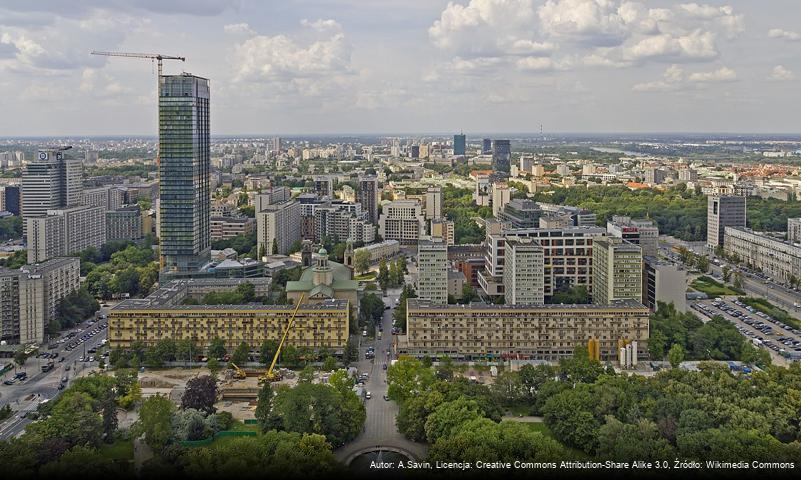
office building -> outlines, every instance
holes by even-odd
[[[417,264],[418,270],[416,291],[418,298],[427,299],[434,303],[447,304],[448,298],[448,273],[447,244],[440,238],[422,238],[418,244],[418,260]]]
[[[466,136],[463,134],[453,135],[453,154],[456,156],[462,156],[466,155]]]
[[[509,140],[492,140],[492,160],[493,172],[496,174],[508,176],[510,172],[511,164],[511,145]]]
[[[96,188],[84,190],[82,193],[82,198],[81,205],[98,206],[108,210],[115,210],[121,207],[125,204],[125,192],[122,188],[105,186]]]
[[[178,272],[197,271],[210,260],[210,205],[211,201],[210,178],[210,158],[209,83],[207,79],[184,73],[180,75],[162,75],[159,80],[159,235],[162,272]]]
[[[8,185],[0,188],[0,198],[2,201],[2,210],[7,211],[15,215],[20,216],[20,185]]]
[[[416,245],[421,235],[425,234],[425,221],[420,204],[417,200],[397,200],[383,206],[383,210],[379,220],[379,235],[385,240],[397,240],[403,245]]]
[[[523,229],[540,227],[540,220],[542,212],[539,206],[533,200],[523,199],[515,199],[509,201],[499,213],[498,219],[509,224],[513,228]],[[570,224],[566,224],[563,226],[570,226]]]
[[[479,206],[489,206],[492,199],[492,183],[489,175],[483,174],[479,174],[474,177],[476,182],[472,200]]]
[[[447,246],[452,246],[455,244],[455,226],[453,221],[443,218],[431,219],[431,236],[443,239]]]
[[[255,348],[265,341],[280,341],[287,323],[295,310],[295,305],[266,305],[258,304],[236,305],[183,305],[185,298],[202,299],[205,294],[212,292],[233,291],[243,282],[239,279],[194,279],[190,280],[174,280],[144,299],[131,299],[122,302],[110,310],[108,322],[110,348],[129,348],[135,342],[141,342],[151,347],[161,340],[194,340],[200,349],[206,349],[215,338],[222,339],[228,350],[232,351],[243,341]],[[347,300],[330,300],[318,303],[304,302],[296,312],[292,329],[287,337],[287,344],[298,348],[305,347],[315,350],[326,349],[338,355],[343,353],[348,338],[349,308]],[[260,282],[255,278],[247,281],[255,285],[257,297],[268,293],[270,280]]]
[[[667,177],[667,173],[664,169],[658,168],[646,168],[644,174],[644,179],[646,184],[657,185],[663,184]]]
[[[367,215],[367,219],[374,224],[378,222],[378,209],[379,201],[378,180],[376,176],[363,176],[359,178],[357,194],[357,202],[361,205],[362,209]]]
[[[212,216],[210,220],[211,228],[211,236],[212,240],[223,240],[233,238],[239,236],[246,236],[252,234],[256,227],[256,219],[247,217],[216,217]]]
[[[505,304],[510,305],[544,305],[544,249],[530,237],[507,237],[505,243],[505,263],[503,277]]]
[[[105,211],[106,231],[106,242],[113,241],[125,240],[138,242],[144,238],[143,220],[142,211],[138,205],[133,205],[111,210]]]
[[[787,234],[787,238],[789,242],[794,243],[801,243],[801,218],[788,218]]]
[[[26,220],[28,235],[27,243],[28,247],[27,253],[28,263],[38,263],[55,257],[71,255],[90,247],[100,248],[106,241],[106,222],[105,211],[102,207],[76,206],[71,208],[48,210],[46,216],[33,217]]]
[[[504,229],[500,223],[488,222],[486,239],[485,266],[478,274],[479,283],[486,294],[492,296],[504,295],[503,277],[505,264],[505,241],[507,236],[531,237],[541,245],[544,251],[544,295],[548,297],[559,291],[563,291],[575,286],[583,286],[592,291],[593,241],[605,235],[605,229],[598,227],[572,227],[556,229]]]
[[[425,218],[428,220],[434,219],[442,217],[443,195],[441,187],[428,187],[425,198]]]
[[[694,182],[698,181],[698,175],[697,171],[691,168],[686,168],[678,170],[678,181],[685,183],[690,182]]]
[[[611,220],[607,222],[607,231],[610,236],[620,238],[630,243],[641,246],[643,256],[658,256],[659,250],[658,243],[659,231],[656,225],[653,221],[645,219],[632,219],[627,216],[620,216],[614,215]]]
[[[256,214],[257,228],[257,241],[259,256],[274,254],[287,255],[293,244],[301,240],[301,211],[300,204],[294,200],[291,200],[268,206]]]
[[[758,233],[744,227],[725,227],[724,250],[728,255],[736,257],[742,263],[760,271],[765,275],[780,283],[789,283],[791,278],[801,278],[801,246],[792,242],[788,242],[764,234]]]
[[[639,302],[642,300],[642,252],[639,246],[624,241],[615,237],[595,239],[593,247],[592,276],[593,276],[592,291],[593,304],[605,305],[615,301],[629,299]]]
[[[263,210],[268,206],[285,202],[291,199],[291,191],[288,187],[282,186],[277,187],[273,187],[262,191],[255,196],[255,212],[257,213]]]
[[[57,318],[59,307],[62,299],[80,287],[80,261],[76,256],[49,260],[35,265],[28,265],[16,270],[0,268],[0,340],[10,344],[40,344],[45,342],[47,329],[50,323]]]
[[[483,139],[482,140],[482,147],[481,151],[482,155],[487,155],[492,153],[492,146],[493,142],[491,139],[485,138]]]
[[[313,240],[318,243],[322,242],[324,238],[328,237],[338,242],[343,242],[349,239],[355,242],[369,243],[375,241],[375,226],[356,213],[361,210],[342,207],[358,207],[358,205],[334,204],[329,203],[317,206],[313,210]],[[303,215],[303,219],[308,218]]]
[[[643,260],[642,303],[655,312],[659,303],[673,304],[677,311],[686,313],[687,307],[686,299],[687,285],[687,271],[683,268],[672,263],[662,261],[656,256],[645,256]]]
[[[21,192],[21,215],[24,219],[43,216],[47,214],[48,210],[68,207],[78,205],[81,199],[82,177],[82,165],[79,159],[68,158],[66,152],[68,148],[40,149],[34,160],[28,162],[22,177]],[[24,234],[27,235],[27,225],[23,224]]]
[[[443,305],[420,299],[409,299],[407,305],[407,333],[396,337],[396,350],[398,354],[438,357],[444,355],[460,360],[497,359],[530,359],[554,361],[572,356],[576,348],[585,348],[590,339],[598,340],[601,360],[616,360],[620,342],[637,342],[638,356],[646,356],[649,334],[649,310],[640,303],[630,300],[608,305],[498,305],[475,303],[468,305]]]
[[[746,227],[746,198],[741,196],[713,195],[708,197],[707,228],[707,246],[712,249],[724,245],[725,227]]]
[[[328,197],[333,198],[334,194],[334,189],[333,178],[329,177],[315,177],[314,182],[314,193],[321,197]]]
[[[499,218],[505,207],[511,200],[511,188],[504,182],[499,182],[492,185],[492,203],[493,215],[495,218]]]

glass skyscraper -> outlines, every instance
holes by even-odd
[[[509,174],[511,166],[511,148],[509,140],[492,140],[492,160],[493,172],[496,174]]]
[[[184,73],[180,75],[161,76],[159,83],[159,206],[160,220],[159,231],[162,273],[180,273],[198,270],[210,260],[210,152],[209,83],[207,79]]]
[[[453,135],[453,155],[465,155],[466,151],[466,136],[463,134]]]

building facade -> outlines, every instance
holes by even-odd
[[[256,214],[258,250],[261,255],[280,254],[286,256],[294,243],[301,240],[301,211],[300,204],[294,200],[290,200],[278,204],[268,205],[262,210]]]
[[[544,251],[541,245],[529,237],[507,237],[505,243],[505,263],[503,277],[505,304],[510,305],[544,305]]]
[[[106,232],[106,241],[128,240],[138,242],[144,238],[143,221],[142,211],[138,205],[129,206],[107,211],[105,212]]]
[[[707,246],[712,249],[720,246],[724,246],[724,237],[726,227],[746,227],[746,198],[743,196],[719,195],[710,195],[708,199],[707,226]]]
[[[632,219],[627,216],[615,216],[607,223],[607,231],[610,236],[620,238],[630,243],[641,246],[643,256],[657,256],[659,252],[658,242],[659,232],[658,228],[653,221],[645,219]]]
[[[233,238],[239,236],[251,235],[256,228],[256,220],[248,217],[211,217],[210,221],[211,229],[211,236],[212,240],[221,240]]]
[[[801,246],[759,233],[743,227],[725,227],[724,250],[728,255],[735,255],[744,263],[781,283],[788,283],[792,277],[801,279]]]
[[[416,245],[421,235],[425,234],[425,222],[421,207],[419,202],[415,200],[397,200],[383,206],[383,210],[379,220],[379,235],[385,240],[396,240],[405,245]]]
[[[370,262],[374,264],[380,262],[380,260],[384,260],[388,261],[397,256],[400,252],[400,242],[396,240],[384,240],[386,241],[379,242],[355,249],[354,254],[360,251],[367,251],[370,255]]]
[[[448,271],[447,244],[440,238],[423,238],[418,244],[418,260],[417,264],[418,270],[416,291],[418,298],[430,300],[435,303],[446,304],[448,300]]]
[[[28,231],[28,263],[38,263],[55,257],[71,255],[90,247],[100,248],[106,241],[106,220],[105,209],[101,207],[81,206],[76,206],[71,208],[48,210],[46,216],[33,217],[26,220]]]
[[[178,273],[197,270],[210,260],[210,205],[211,201],[210,178],[210,136],[209,83],[207,79],[184,73],[180,75],[162,75],[159,80],[159,234],[162,271]]]
[[[660,302],[667,304],[672,303],[678,312],[687,312],[686,294],[687,290],[687,271],[674,264],[660,261],[658,257],[648,256],[643,258],[642,303],[655,312]]]
[[[605,305],[615,301],[629,299],[640,302],[642,298],[642,252],[640,247],[615,237],[595,239],[593,250],[592,274],[593,278],[592,298],[594,304]]]
[[[492,140],[491,147],[493,172],[502,175],[509,175],[511,166],[511,144],[509,140]]]
[[[637,341],[639,358],[646,356],[649,333],[649,310],[637,301],[624,301],[609,305],[495,305],[474,303],[469,305],[441,305],[418,299],[409,299],[407,305],[407,334],[398,336],[395,349],[398,354],[439,356],[444,355],[459,359],[504,358],[555,360],[572,356],[576,348],[584,348],[590,339],[598,339],[601,360],[617,359],[620,341]]]
[[[366,212],[368,220],[375,224],[378,220],[378,209],[379,201],[378,180],[376,176],[363,176],[359,178],[357,193],[357,203],[361,204],[363,212]]]
[[[801,218],[788,218],[787,234],[787,238],[789,242],[796,243],[801,243]]]

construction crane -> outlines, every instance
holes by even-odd
[[[144,53],[116,52],[92,51],[91,55],[124,57],[133,58],[143,58],[157,61],[158,69],[158,77],[162,76],[162,60],[179,60],[184,63],[185,57],[174,56],[158,54]]]
[[[262,382],[275,382],[282,379],[282,375],[274,370],[276,364],[289,332],[294,323],[294,321],[300,306],[304,298],[304,294],[301,294],[298,300],[294,310],[284,331],[280,342],[276,352],[269,368],[265,373],[260,376],[259,381]]]
[[[247,376],[246,372],[236,365],[237,364],[232,363],[231,364],[233,368],[233,378],[236,379],[245,379]]]

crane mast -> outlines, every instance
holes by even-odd
[[[274,382],[281,379],[281,375],[275,373],[274,369],[289,332],[294,323],[296,316],[305,294],[301,294],[298,300],[294,310],[284,331],[281,340],[275,353],[270,366],[268,370],[260,377],[260,381]]]

